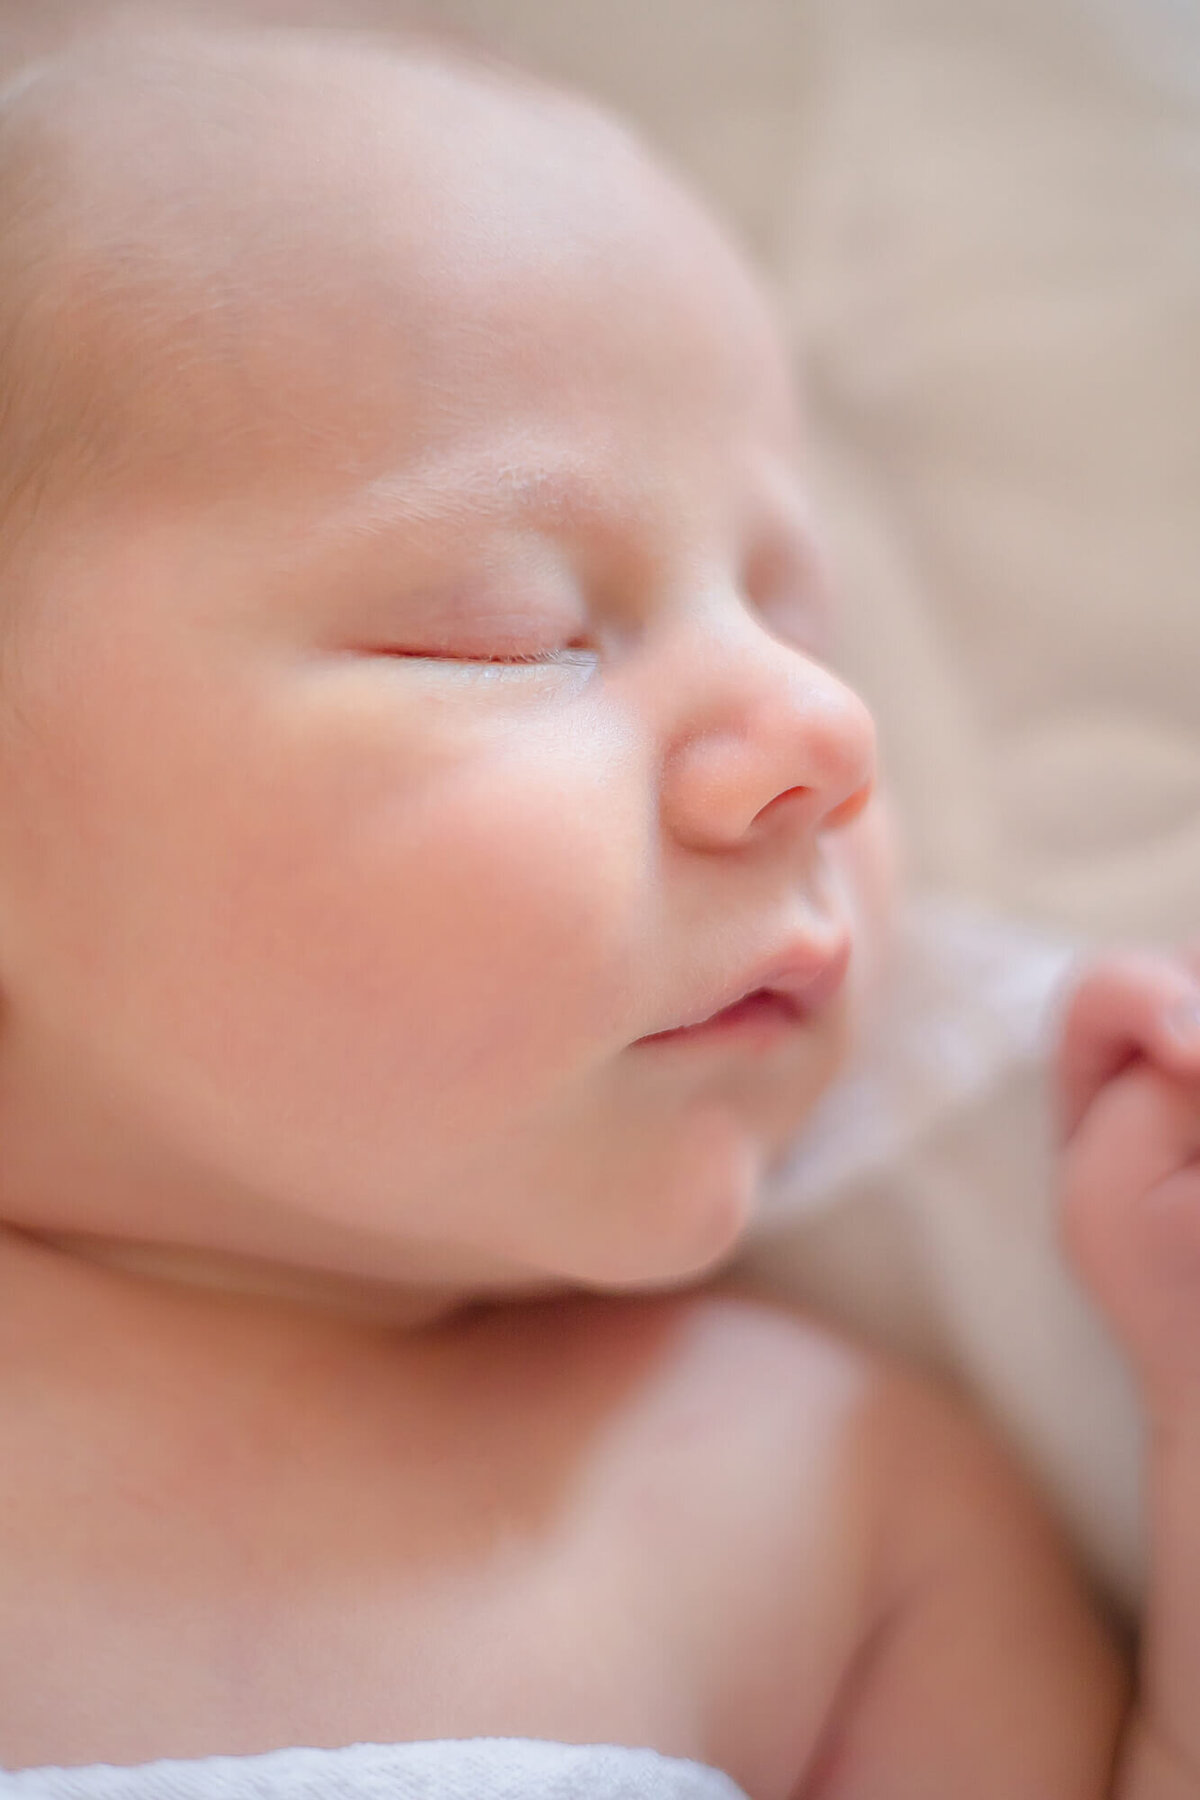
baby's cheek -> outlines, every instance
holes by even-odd
[[[190,1137],[225,1145],[263,1185],[321,1188],[339,1171],[370,1193],[399,1165],[416,1178],[547,1115],[611,1047],[614,1021],[628,1013],[636,865],[622,855],[615,812],[567,795],[551,771],[532,771],[516,786],[480,777],[444,780],[424,798],[396,790],[351,808],[315,801],[299,783],[284,805],[248,806],[244,830],[195,848],[194,881],[171,918],[178,954],[163,946],[146,999],[154,1037],[142,1037],[142,1073],[163,1091],[161,1105]]]
[[[455,826],[439,840],[430,887],[430,925],[443,954],[473,974],[463,1002],[465,1023],[478,1032],[497,1031],[519,1063],[590,1051],[628,1023],[631,984],[646,930],[644,823],[624,801],[618,784],[564,779],[563,771],[544,765],[496,782],[491,790],[465,795]]]
[[[332,805],[322,818],[291,822],[271,855],[260,838],[257,873],[268,904],[240,921],[239,961],[258,971],[257,991],[272,964],[281,982],[280,999],[294,1015],[321,1016],[324,1042],[345,1063],[405,1070],[407,1090],[472,1095],[477,1105],[502,1111],[570,1076],[627,1008],[639,866],[618,796],[566,764],[512,755],[446,769],[428,786],[407,779],[342,815]]]

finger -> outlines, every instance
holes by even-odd
[[[1149,953],[1128,953],[1107,959],[1082,979],[1066,1013],[1057,1063],[1059,1114],[1064,1136],[1070,1136],[1100,1090],[1132,1063],[1144,1058],[1180,1080],[1200,1080],[1200,977],[1184,962]]]
[[[1200,1371],[1200,1162],[1200,1112],[1194,1090],[1144,1063],[1108,1085],[1072,1141],[1063,1162],[1061,1225],[1074,1262],[1144,1372],[1163,1374],[1182,1351]]]

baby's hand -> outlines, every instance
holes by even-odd
[[[1068,1009],[1057,1061],[1057,1083],[1062,1130],[1064,1226],[1069,1244],[1085,1280],[1109,1315],[1151,1396],[1180,1377],[1192,1384],[1200,1377],[1200,953],[1175,958],[1152,952],[1130,952],[1102,958],[1081,980]]]
[[[1200,954],[1176,959],[1147,953],[1106,957],[1081,980],[1068,1011],[1057,1065],[1064,1135],[1064,1226],[1078,1268],[1116,1331],[1139,1379],[1148,1425],[1144,1479],[1149,1571],[1139,1658],[1141,1701],[1127,1735],[1124,1772],[1113,1792],[1128,1800],[1200,1794],[1200,1541],[1195,1530],[1200,1489]]]

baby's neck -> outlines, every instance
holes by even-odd
[[[490,1296],[465,1289],[378,1282],[327,1272],[291,1267],[254,1258],[177,1246],[143,1243],[78,1233],[20,1231],[12,1234],[79,1265],[119,1271],[168,1288],[172,1286],[290,1308],[297,1307],[371,1327],[416,1331],[439,1323]],[[553,1290],[548,1287],[493,1298],[534,1299]]]

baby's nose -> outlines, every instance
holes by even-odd
[[[801,653],[759,633],[758,645],[729,650],[693,689],[689,718],[680,709],[679,728],[664,770],[662,797],[664,821],[680,842],[697,849],[724,849],[771,830],[819,832],[849,823],[867,804],[875,778],[876,740],[873,720],[863,701],[833,673]]]

